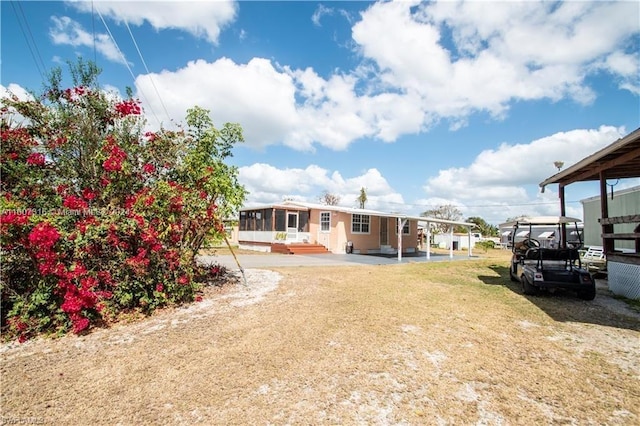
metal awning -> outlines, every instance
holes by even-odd
[[[545,232],[544,232],[539,235],[538,234],[538,238],[549,238],[555,235],[555,232],[553,231],[547,231]]]
[[[540,185],[543,193],[546,185],[557,183],[563,186],[576,182],[600,180],[600,173],[606,173],[606,179],[637,177],[640,176],[640,127],[636,130],[606,147],[540,183]]]
[[[502,236],[506,236],[511,234],[511,231],[506,231],[501,234]]]
[[[524,230],[519,232],[515,235],[518,237],[523,237],[528,235],[530,231]]]

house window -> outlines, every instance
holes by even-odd
[[[404,225],[402,230],[402,234],[405,235],[409,235],[410,233],[410,228],[409,224],[410,222],[411,221],[407,220]],[[397,230],[397,226],[396,224],[395,231],[396,236],[398,232]],[[399,221],[402,219],[396,219]]]
[[[298,214],[299,217],[298,222],[298,231],[301,232],[309,232],[309,212],[307,211],[300,211]]]
[[[370,215],[352,214],[352,233],[369,233]]]
[[[240,211],[239,231],[240,230],[242,231],[249,230],[247,220],[247,212],[245,211]]]
[[[275,231],[280,232],[286,232],[286,221],[287,219],[285,210],[275,210]]]
[[[331,213],[329,212],[321,212],[320,215],[320,228],[321,232],[328,232],[330,231],[331,221]]]

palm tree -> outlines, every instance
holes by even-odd
[[[360,194],[357,200],[359,203],[360,208],[363,209],[365,208],[365,204],[367,200],[367,198],[366,191],[364,187],[361,187]]]

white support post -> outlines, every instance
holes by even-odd
[[[450,251],[449,256],[452,260],[453,256],[453,225],[451,225],[450,228],[450,241],[449,239],[450,245]]]
[[[429,260],[430,260],[431,251],[430,250],[431,246],[430,241],[431,239],[430,222],[427,222],[426,228],[427,226],[426,243],[426,259]]]
[[[406,219],[402,220],[401,218],[397,218],[397,224],[398,230],[397,228],[398,242],[398,262],[402,262],[402,230],[408,219]]]
[[[471,227],[467,227],[468,231],[468,257],[472,257],[472,240]]]

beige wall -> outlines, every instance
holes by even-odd
[[[388,220],[388,245],[396,249],[398,246],[397,229],[396,220],[371,216],[370,223],[369,232],[365,234],[355,233],[351,233],[351,214],[343,212],[330,211],[331,217],[331,231],[328,233],[324,232],[320,232],[320,214],[323,210],[312,209],[310,213],[310,233],[312,241],[324,245],[333,253],[344,253],[346,248],[347,241],[352,241],[354,246],[354,252],[361,253],[376,252],[380,250],[380,220]],[[418,229],[416,221],[409,221],[410,235],[403,235],[402,244],[403,251],[407,251],[407,249],[416,249],[418,240]]]

